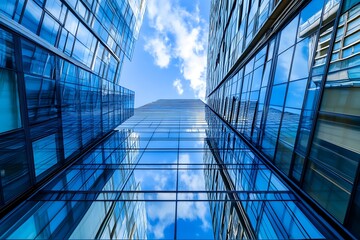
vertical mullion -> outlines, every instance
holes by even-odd
[[[34,185],[36,183],[35,166],[31,139],[30,128],[29,120],[27,112],[28,108],[27,103],[26,90],[24,76],[23,66],[22,61],[22,57],[21,40],[19,36],[13,35],[14,39],[14,45],[15,63],[17,67],[17,75],[20,106],[20,110],[25,136],[25,144],[27,159],[29,170],[30,181],[30,185]]]
[[[61,83],[60,85],[61,77],[61,72],[62,68],[61,63],[63,60],[56,56],[55,57],[55,92],[55,96],[57,100],[56,103],[57,114],[58,132],[58,139],[57,143],[58,149],[60,156],[60,162],[62,165],[65,164],[65,159],[64,142],[62,116],[62,96],[63,92],[61,90]]]
[[[324,71],[320,85],[319,92],[319,96],[315,104],[314,113],[314,118],[311,125],[311,128],[308,141],[304,159],[303,170],[301,175],[300,182],[299,186],[302,188],[304,184],[306,170],[308,165],[309,165],[309,158],[314,137],[317,123],[319,118],[319,113],[322,101],[324,91],[327,77],[327,74],[329,70],[331,59],[331,57],[334,45],[336,39],[337,27],[340,19],[341,11],[344,1],[339,2],[339,8],[334,21],[332,34],[330,42]],[[323,8],[324,9],[325,5]]]
[[[178,201],[178,194],[179,188],[178,190],[179,184],[179,165],[180,145],[181,137],[180,139],[181,131],[181,116],[178,116],[179,120],[178,125],[178,138],[177,157],[176,174],[176,192],[175,209],[175,216],[174,233],[174,239],[177,239],[177,219]]]

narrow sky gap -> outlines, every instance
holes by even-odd
[[[198,1],[158,0],[149,0],[139,38],[135,47],[133,58],[132,62],[126,62],[122,71],[122,85],[135,91],[135,107],[141,106],[149,102],[162,98],[196,98],[205,99],[206,64],[207,54],[208,28],[208,23],[210,7],[210,1],[196,0]]]

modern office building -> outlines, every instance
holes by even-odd
[[[137,158],[139,139],[137,135],[129,131],[117,131],[97,145],[86,154],[78,159],[72,166],[60,173],[49,183],[38,192],[24,202],[14,211],[1,221],[0,228],[2,239],[91,239],[99,238],[106,239],[146,239],[146,224],[144,203],[135,201],[138,196],[131,193],[131,191],[138,191],[140,187],[132,174],[133,167]],[[128,193],[119,194],[121,190]],[[126,201],[130,199],[134,200],[132,202]]]
[[[131,239],[346,239],[359,237],[360,206],[359,157],[360,150],[359,109],[356,99],[359,80],[359,65],[360,3],[352,0],[279,1],[213,0],[211,4],[207,88],[207,105],[199,100],[160,100],[136,109],[133,118],[133,92],[119,86],[119,75],[125,55],[130,58],[144,10],[144,1],[66,1],[19,0],[0,3],[1,108],[3,117],[0,126],[1,205],[0,238],[9,239],[39,238],[72,239],[104,238]]]
[[[360,62],[360,1],[346,0],[278,1],[273,0],[253,1],[214,0],[211,4],[207,78],[207,104],[246,144],[251,149],[256,152],[256,156],[285,182],[318,214],[324,218],[346,238],[353,236],[360,237],[360,147],[360,132],[359,128],[360,116],[359,100]],[[232,147],[233,139],[224,134],[224,146]],[[255,234],[260,230],[254,227]]]
[[[145,0],[132,1],[124,0],[115,1],[79,0],[0,0],[0,109],[1,113],[0,124],[0,215],[4,214],[26,199],[56,174],[113,131],[113,129],[132,115],[134,106],[134,92],[119,85],[120,73],[125,56],[131,58],[135,41],[138,35],[145,8]]]
[[[65,170],[60,173],[41,189],[2,219],[0,223],[0,238],[9,239],[41,238],[70,239],[114,238],[123,239],[222,239],[256,238],[271,239],[303,239],[308,238],[325,239],[339,239],[341,235],[297,195],[295,191],[290,189],[223,120],[200,100],[159,100],[135,110],[135,114],[121,125],[109,136]]]

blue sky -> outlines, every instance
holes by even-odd
[[[210,0],[148,0],[143,23],[138,40],[136,43],[133,58],[131,62],[125,61],[122,71],[121,81],[121,85],[135,91],[135,107],[139,107],[150,102],[160,99],[168,98],[172,99],[179,98],[199,98],[204,99],[205,95],[207,42],[208,38],[208,23],[210,7]]]

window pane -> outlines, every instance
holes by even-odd
[[[0,12],[5,14],[9,16],[8,17],[12,18],[15,8],[16,1],[0,1]]]
[[[24,40],[22,42],[22,48],[23,62],[24,72],[26,73],[30,73],[51,78],[55,77],[54,76],[55,63],[55,59],[53,55],[41,48],[38,47],[31,43]]]
[[[1,177],[3,192],[5,201],[7,201],[14,197],[18,195],[29,187],[30,181],[26,151],[25,150],[25,137],[23,131],[20,131],[14,134],[2,136],[0,139],[0,155]]]
[[[305,80],[301,80],[292,82],[289,83],[286,101],[286,105],[287,107],[296,108],[301,108],[303,104],[303,101],[306,87],[307,81],[307,79],[303,79]]]
[[[18,90],[16,74],[12,71],[0,68],[0,110],[1,114],[0,123],[0,132],[3,132],[19,128],[22,126],[21,121],[19,99],[18,94]]]
[[[285,95],[286,91],[287,84],[285,83],[286,84],[282,84],[274,86],[273,85],[271,96],[270,104],[273,105],[279,106],[283,106],[284,102]]]
[[[346,184],[344,181],[335,175],[331,174],[325,167],[315,162],[311,161],[308,166],[304,182],[304,190],[337,219],[341,222],[343,222],[347,207],[350,195],[349,186],[345,187],[344,184]]]
[[[50,44],[55,45],[56,40],[59,29],[59,24],[51,17],[47,14],[45,14],[41,29],[40,34],[41,37],[50,43]]]
[[[299,17],[298,16],[292,20],[281,32],[281,34],[279,46],[279,51],[277,52],[281,53],[282,52],[291,46],[294,45],[297,31]]]
[[[56,19],[60,20],[61,23],[63,23],[64,18],[66,10],[66,6],[65,8],[63,4],[62,4],[60,0],[54,0],[50,1],[46,1],[46,8]]]
[[[299,41],[303,38],[308,36],[310,33],[314,31],[314,27],[313,27],[316,23],[320,19],[323,6],[324,6],[323,1],[324,0],[313,0],[301,11],[300,18],[299,28],[298,37]]]
[[[38,77],[27,75],[25,75],[26,95],[27,99],[28,113],[29,119],[31,123],[39,121],[50,120],[48,119],[57,117],[57,110],[55,106],[56,105],[55,90],[55,82],[54,80]]]
[[[289,108],[285,108],[284,114],[283,116],[281,129],[280,134],[280,139],[288,144],[292,146],[294,146],[294,144],[297,132],[300,116],[300,110]]]
[[[40,19],[41,19],[42,10],[37,4],[32,1],[34,0],[29,0],[28,2],[27,0],[26,8],[22,19],[22,23],[20,23],[34,33],[37,34],[37,31]]]
[[[308,38],[306,38],[306,39],[297,44],[295,50],[291,73],[290,77],[290,81],[308,77],[310,69],[312,62],[312,54],[314,46],[309,46],[309,44],[313,42]]]
[[[15,57],[14,50],[14,41],[12,35],[5,31],[0,28],[0,67],[8,68],[11,69],[15,68],[15,64],[14,55]]]
[[[360,227],[359,229],[360,223],[360,183],[359,183],[356,189],[355,195],[355,196],[351,210],[349,216],[350,222],[349,226],[351,230],[351,231],[355,233],[355,236],[359,236],[360,234]]]
[[[294,48],[292,47],[283,53],[278,56],[278,59],[276,65],[276,69],[275,73],[274,84],[276,84],[286,82],[288,81],[289,74],[291,66],[291,62]]]
[[[36,141],[32,144],[33,149],[34,159],[35,174],[37,177],[56,164],[58,160],[57,154],[56,141],[56,134],[52,134],[54,135],[51,135]]]
[[[359,105],[360,97],[360,87],[336,87],[334,88],[326,88],[324,92],[321,109],[323,111],[336,113],[350,115],[360,117],[360,109]]]
[[[287,175],[289,174],[290,165],[293,151],[293,147],[279,140],[277,148],[276,156],[274,160],[275,165],[283,172]]]

